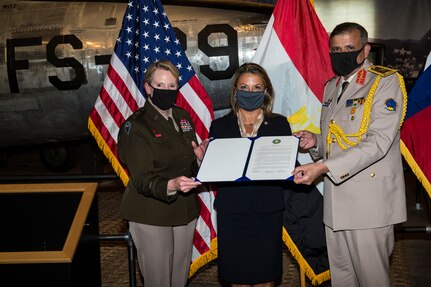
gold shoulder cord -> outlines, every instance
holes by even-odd
[[[370,90],[364,105],[364,110],[362,118],[360,127],[357,133],[351,134],[345,134],[341,127],[334,122],[330,122],[329,127],[328,133],[326,138],[327,148],[327,158],[329,158],[330,152],[330,146],[332,142],[332,138],[333,136],[336,140],[337,143],[343,151],[348,148],[348,146],[352,147],[357,145],[361,141],[362,137],[367,131],[369,126],[372,102],[379,83],[382,76],[378,75],[373,84]],[[400,125],[401,126],[404,120],[406,114],[407,104],[407,94],[404,81],[402,76],[398,73],[396,73],[399,80],[400,87],[403,97],[403,107],[402,116],[401,120]],[[356,142],[349,139],[350,138],[357,138]]]

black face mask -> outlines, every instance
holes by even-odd
[[[150,85],[153,89],[153,94],[151,98],[152,103],[160,109],[163,110],[167,110],[171,108],[175,105],[178,92],[178,90],[171,90],[159,89],[155,88]]]
[[[365,60],[358,64],[357,62],[357,58],[360,53],[361,53],[365,46],[363,46],[360,50],[356,51],[349,52],[335,53],[330,53],[332,66],[335,72],[340,76],[344,76],[348,75],[354,71],[356,69],[362,65]]]
[[[237,90],[236,93],[237,102],[239,106],[245,110],[250,111],[257,110],[255,109],[261,108],[262,105],[264,101],[264,91],[261,91],[253,92],[241,90]]]

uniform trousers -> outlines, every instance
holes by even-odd
[[[176,226],[158,226],[129,222],[129,230],[137,250],[137,254],[140,270],[144,278],[144,283],[145,287],[184,287],[187,282],[192,252],[194,230],[195,230],[197,220],[195,219],[186,225]]]
[[[394,233],[393,224],[385,227],[369,229],[333,231],[330,227],[325,226],[329,262],[330,266],[331,280],[332,287],[353,287],[357,286],[366,287],[391,287],[389,268],[389,258],[393,250],[394,244]]]

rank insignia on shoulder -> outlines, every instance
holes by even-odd
[[[397,109],[397,102],[392,98],[388,98],[385,102],[385,109],[389,111],[396,111]]]
[[[131,122],[127,121],[124,125],[124,129],[127,135],[130,135],[131,128],[132,126]]]
[[[389,68],[382,66],[370,66],[367,70],[373,73],[381,76],[384,77],[388,76],[396,72],[397,72],[397,70]]]

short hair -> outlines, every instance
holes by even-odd
[[[351,22],[345,22],[336,26],[333,30],[330,35],[330,39],[337,35],[354,32],[352,31],[357,30],[360,32],[361,44],[364,45],[368,43],[368,33],[364,27],[359,24]]]
[[[153,78],[154,72],[156,69],[160,69],[168,71],[170,71],[172,75],[173,75],[177,82],[177,86],[179,83],[179,72],[178,70],[170,61],[166,60],[160,60],[155,62],[154,62],[148,66],[144,76],[143,83],[147,83],[149,84],[152,82]]]
[[[273,87],[268,75],[264,68],[259,65],[255,63],[245,63],[239,67],[233,77],[233,83],[231,93],[231,105],[234,112],[237,113],[239,110],[239,106],[236,99],[235,93],[235,89],[239,78],[242,74],[249,73],[257,75],[262,81],[264,86],[265,86],[264,97],[262,108],[264,112],[265,116],[270,116],[272,113],[273,104],[275,95]]]

